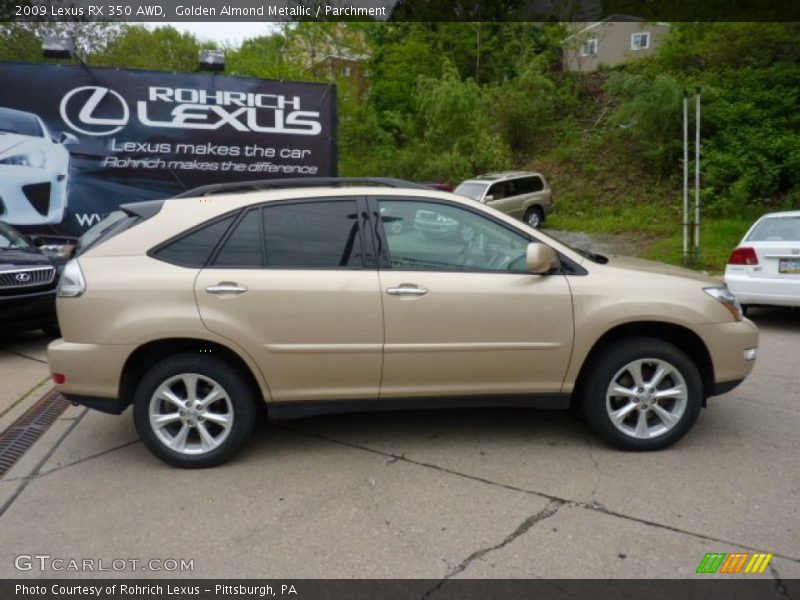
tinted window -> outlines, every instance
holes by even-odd
[[[379,202],[380,209],[386,234],[392,268],[400,270],[487,271],[524,272],[528,238],[474,212],[450,205],[432,202],[388,200]],[[393,227],[399,217],[412,221],[414,226],[401,228]]]
[[[235,217],[232,216],[213,222],[189,233],[154,252],[155,257],[161,260],[182,266],[201,267],[205,265],[210,255],[233,221]]]
[[[0,134],[9,133],[20,134],[29,136],[42,137],[42,132],[38,122],[34,115],[30,113],[3,108],[0,108]]]
[[[506,189],[506,185],[503,181],[492,185],[488,191],[487,196],[490,195],[493,197],[493,200],[496,200],[504,198],[507,196]]]
[[[363,266],[361,237],[355,200],[339,200],[285,204],[266,207],[263,211],[267,267],[298,268],[320,268],[359,267]]]
[[[261,209],[256,209],[248,212],[235,228],[222,247],[214,262],[214,266],[239,267],[258,267],[263,265],[263,254],[261,224]]]
[[[537,177],[525,177],[515,181],[517,189],[517,194],[525,194],[537,192],[543,190],[544,187],[541,178]]]

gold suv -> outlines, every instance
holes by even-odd
[[[131,403],[138,433],[154,455],[178,467],[218,465],[240,448],[252,431],[258,407],[265,403],[271,419],[344,411],[462,406],[581,407],[591,428],[606,441],[625,450],[656,450],[672,444],[691,428],[707,398],[731,390],[751,372],[759,335],[728,290],[703,275],[653,262],[596,255],[571,248],[490,207],[459,196],[396,180],[320,179],[205,186],[173,199],[125,205],[63,271],[58,291],[57,310],[63,338],[50,343],[47,356],[57,389],[72,401],[118,415]]]

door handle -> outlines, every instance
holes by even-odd
[[[402,285],[399,287],[393,287],[387,288],[386,292],[391,295],[400,296],[420,296],[428,294],[428,289],[422,287],[407,285]]]
[[[247,292],[248,288],[237,283],[231,282],[221,282],[217,284],[209,286],[205,288],[206,292],[210,294],[233,294],[238,295]]]

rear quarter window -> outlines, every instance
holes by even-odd
[[[236,215],[232,215],[195,228],[179,237],[168,242],[153,250],[150,255],[157,259],[180,266],[199,268],[204,267],[208,261],[210,256],[233,222]]]

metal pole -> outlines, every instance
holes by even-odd
[[[689,265],[689,211],[688,178],[688,91],[684,90],[683,99],[683,257],[684,265]]]
[[[700,135],[701,123],[700,119],[701,113],[701,89],[698,85],[696,89],[696,128],[695,151],[695,233],[694,237],[695,253],[695,263],[699,265],[700,259],[700,218],[701,211],[700,188]]]

